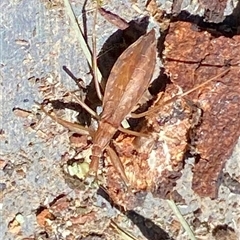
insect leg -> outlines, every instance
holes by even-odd
[[[158,108],[162,108],[161,107],[174,101],[191,93],[202,87],[220,77],[224,75],[229,72],[229,68],[228,68],[219,74],[206,81],[199,85],[179,95],[174,96],[174,97],[164,102],[158,106],[154,108],[152,108],[142,113],[138,114],[132,114],[131,117],[134,118],[140,118],[150,114],[154,113],[160,109]]]
[[[106,149],[112,163],[114,167],[119,174],[121,178],[127,187],[129,186],[129,182],[125,173],[124,167],[122,163],[114,150],[113,150],[109,145]]]

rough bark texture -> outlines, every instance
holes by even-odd
[[[193,190],[201,196],[208,196],[212,198],[216,197],[218,187],[217,184],[218,176],[222,169],[224,164],[231,154],[240,134],[240,109],[239,105],[240,99],[240,84],[239,80],[240,74],[239,60],[240,50],[240,36],[235,36],[232,38],[220,37],[215,39],[209,32],[199,32],[193,30],[190,23],[181,22],[171,23],[170,29],[165,42],[165,56],[166,60],[165,64],[166,70],[174,83],[182,87],[185,91],[197,85],[218,74],[226,68],[226,66],[230,66],[229,72],[220,78],[207,85],[191,95],[191,99],[199,103],[203,111],[202,119],[202,123],[196,130],[196,135],[197,143],[196,150],[199,154],[199,160],[194,167]]]

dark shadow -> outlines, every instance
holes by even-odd
[[[229,226],[226,224],[222,225],[219,225],[214,228],[212,232],[212,236],[216,237],[214,238],[219,240],[230,239],[236,239],[236,237],[234,229]]]
[[[148,17],[144,17],[144,18],[134,21],[129,22],[129,26],[127,29],[123,30],[118,30],[109,37],[104,44],[98,56],[98,66],[101,72],[103,77],[103,81],[106,81],[108,78],[111,70],[116,61],[123,52],[133,43],[140,37],[146,33],[148,24],[149,24],[149,19]]]
[[[97,194],[101,196],[105,199],[113,206],[120,211],[130,219],[139,229],[146,238],[150,240],[174,240],[168,233],[152,221],[153,220],[148,219],[137,213],[133,210],[129,210],[125,211],[122,206],[115,204],[110,197],[106,191],[103,187],[100,187],[97,192]],[[147,193],[138,193],[139,195],[139,199],[140,201],[144,201],[144,197]]]
[[[173,240],[173,238],[169,236],[169,234],[157,225],[151,220],[142,216],[134,211],[132,210],[126,212],[126,216],[138,227],[144,236],[145,237],[150,240]]]
[[[86,10],[87,0],[85,0],[83,4],[82,11],[82,15],[83,29],[83,33],[86,43],[87,41],[87,37],[85,36],[88,36],[87,21]]]
[[[158,77],[154,80],[149,88],[149,90],[150,94],[154,96],[163,91],[165,91],[166,87],[166,85],[171,83],[171,82],[168,76],[164,73],[164,69],[162,69],[164,68],[160,69],[160,72]]]
[[[192,27],[197,31],[207,31],[213,35],[211,36],[218,37],[223,36],[232,38],[235,35],[239,35],[240,33],[239,29],[240,23],[240,2],[238,2],[238,3],[232,14],[226,17],[223,21],[216,23],[217,22],[215,18],[213,17],[212,19],[206,16],[202,17],[201,17],[197,15],[193,15],[186,11],[182,11],[176,15],[172,17],[172,22],[179,21],[191,22],[193,25]]]

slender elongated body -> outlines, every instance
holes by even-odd
[[[156,45],[157,43],[154,30],[151,30],[150,32],[140,38],[123,52],[114,65],[109,77],[107,83],[103,100],[103,110],[98,128],[93,138],[92,159],[90,166],[90,170],[97,172],[99,159],[104,151],[108,146],[112,138],[120,126],[122,121],[128,116],[139,101],[143,94],[147,89],[151,81],[155,66],[156,60]],[[112,165],[122,164],[119,162]]]

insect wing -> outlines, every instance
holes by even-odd
[[[147,89],[152,78],[153,72],[155,67],[156,59],[156,45],[157,43],[154,30],[152,30],[147,34],[140,38],[128,48],[124,51],[115,64],[111,72],[106,86],[105,93],[103,100],[103,108],[102,119],[112,123],[113,126],[118,127],[125,117],[130,113],[132,109],[139,101],[143,94]]]

